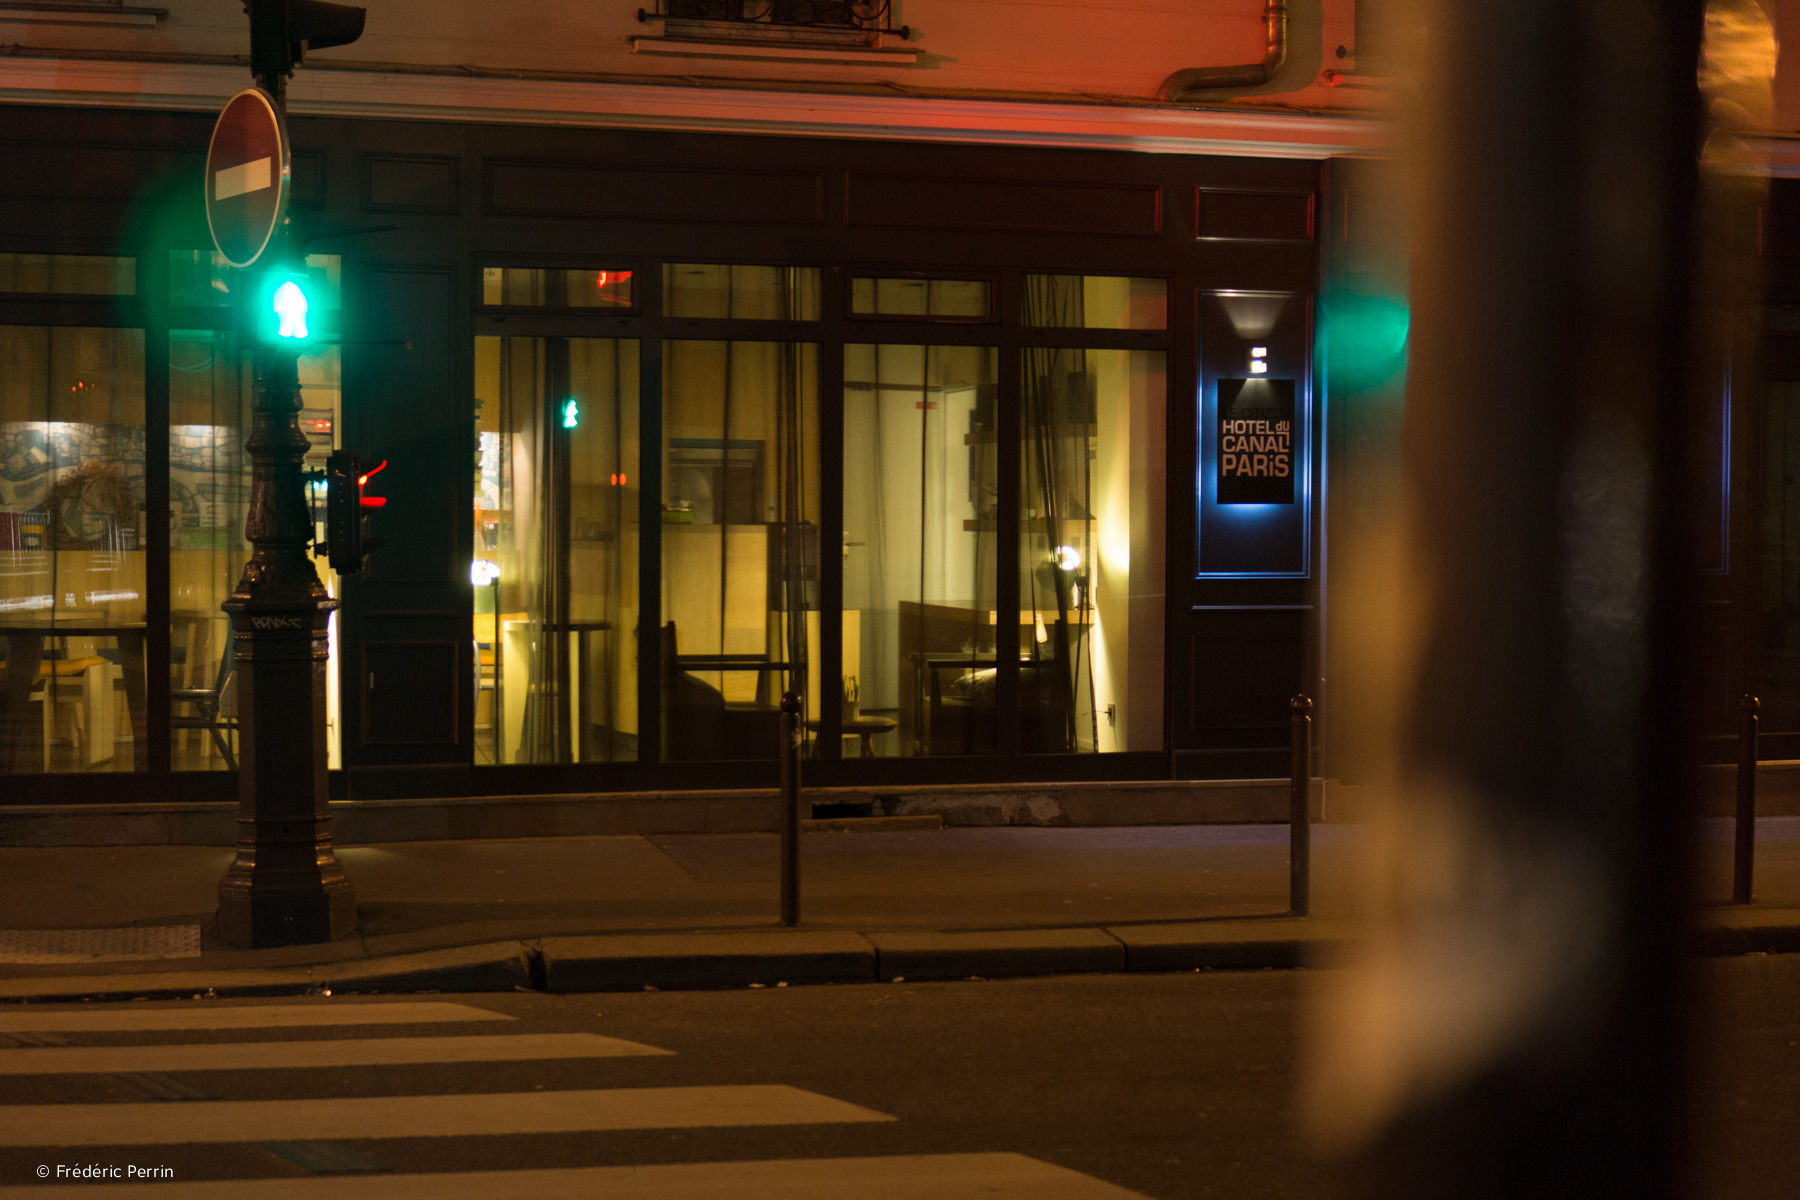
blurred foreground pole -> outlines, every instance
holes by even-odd
[[[1719,377],[1697,337],[1703,106],[1697,83],[1705,13],[1697,0],[1422,0],[1411,101],[1412,318],[1405,421],[1407,660],[1371,952],[1328,996],[1308,1114],[1323,1143],[1351,1156],[1363,1192],[1384,1198],[1669,1197],[1681,1194],[1687,1021],[1684,940],[1692,827],[1688,584],[1695,572],[1681,530],[1692,496],[1684,473]]]

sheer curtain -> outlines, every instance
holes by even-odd
[[[1021,611],[1031,628],[1021,642],[1028,662],[1020,681],[1022,746],[1026,751],[1093,750],[1100,744],[1089,633],[1094,624],[1093,589],[1084,585],[1095,553],[1091,456],[1096,432],[1096,389],[1084,349],[1027,348],[1021,387]],[[1080,276],[1028,276],[1025,291],[1026,325],[1076,328],[1083,324],[1084,284]]]

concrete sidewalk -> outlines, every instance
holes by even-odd
[[[1359,826],[1322,824],[1314,827],[1313,917],[1287,917],[1287,829],[1273,825],[869,830],[810,833],[803,841],[803,927],[786,931],[777,922],[777,838],[758,833],[424,842],[348,847],[339,852],[357,888],[361,926],[357,936],[329,945],[243,952],[219,946],[209,933],[217,886],[232,852],[205,846],[0,848],[0,1000],[353,991],[593,990],[1297,965],[1344,945],[1358,930],[1350,884],[1363,838]],[[1704,907],[1702,948],[1712,953],[1800,950],[1800,817],[1759,821],[1758,903]],[[1730,824],[1704,822],[1704,895],[1723,899],[1729,892]],[[199,926],[200,938],[173,956],[120,961],[121,947]]]

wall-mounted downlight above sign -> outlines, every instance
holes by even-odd
[[[1263,346],[1252,347],[1249,368],[1250,373],[1257,375],[1266,374],[1268,368],[1267,357],[1267,348]]]
[[[1222,504],[1293,504],[1295,500],[1295,380],[1258,378],[1254,379],[1220,379],[1217,383],[1217,440],[1218,454],[1217,503]]]

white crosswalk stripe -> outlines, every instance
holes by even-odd
[[[1143,1200],[1141,1195],[1085,1175],[1017,1154],[995,1153],[761,1161],[407,1175],[27,1187],[0,1187],[0,1200],[99,1200],[388,1200],[494,1200],[505,1197],[530,1197],[534,1200],[785,1200]]]
[[[466,1005],[446,1002],[400,1002],[287,1005],[214,1006],[190,1008],[132,1006],[128,1008],[0,1012],[0,1033],[31,1032],[119,1032],[240,1029],[387,1024],[409,1024],[515,1020],[509,1016]]]
[[[223,1142],[587,1132],[612,1130],[891,1121],[890,1116],[784,1085],[731,1085],[513,1093],[171,1103],[0,1105],[0,1146],[162,1145]]]
[[[592,1033],[565,1033],[265,1042],[238,1042],[166,1045],[0,1049],[0,1075],[113,1073],[118,1072],[293,1069],[378,1065],[408,1065],[668,1055],[670,1051]]]
[[[472,1200],[516,1196],[556,1200],[678,1200],[1142,1200],[1136,1193],[1062,1167],[1010,1153],[908,1155],[397,1174],[343,1142],[509,1135],[589,1134],[608,1131],[889,1124],[893,1116],[821,1094],[777,1083],[266,1099],[0,1105],[0,1147],[44,1150],[47,1162],[94,1161],[97,1147],[131,1147],[130,1153],[97,1155],[122,1164],[156,1159],[156,1147],[257,1144],[314,1172],[381,1172],[212,1180],[57,1182],[0,1187],[0,1200],[106,1197],[113,1200]],[[164,1072],[301,1070],[346,1067],[661,1058],[668,1050],[592,1033],[494,1033],[115,1045],[32,1045],[0,1049],[0,1077],[107,1077],[181,1083]],[[132,1006],[0,1012],[0,1034],[206,1032],[229,1035],[262,1030],[513,1021],[509,1015],[454,1002],[325,1002],[263,1005]]]

